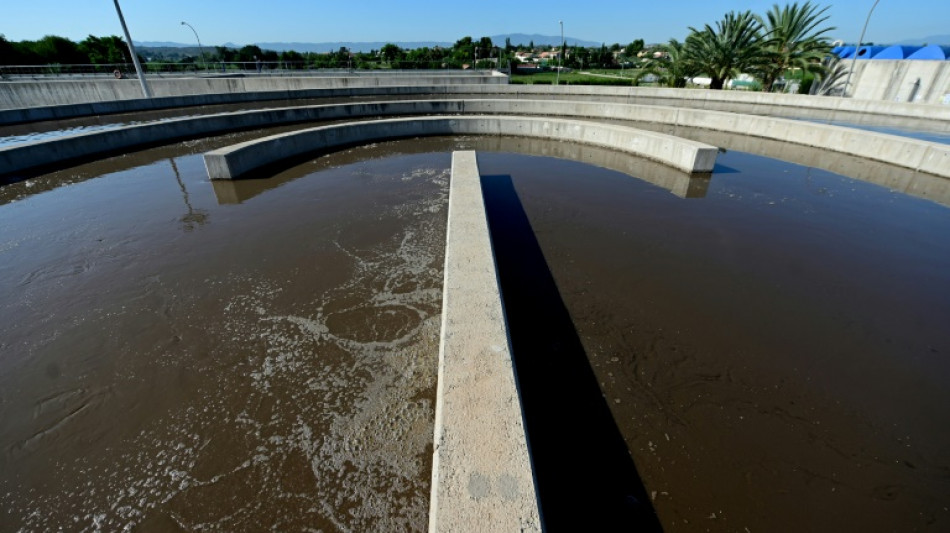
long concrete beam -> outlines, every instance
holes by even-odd
[[[520,399],[515,378],[508,333],[483,199],[475,151],[453,153],[449,201],[435,426],[429,532],[483,531],[488,532],[541,531],[541,523],[535,483],[528,450]]]
[[[264,167],[321,150],[388,139],[424,136],[471,134],[542,138],[607,147],[664,163],[687,172],[711,172],[719,149],[713,146],[664,134],[615,125],[551,118],[504,116],[478,117],[434,117],[389,119],[349,123],[318,127],[276,135],[237,144],[206,153],[205,162],[209,176],[212,180],[241,178]]]
[[[46,165],[61,165],[68,162],[134,148],[143,145],[165,143],[184,138],[205,136],[240,129],[250,129],[283,124],[354,117],[433,114],[505,114],[572,117],[611,120],[625,120],[668,126],[672,129],[678,126],[743,134],[853,155],[943,177],[950,177],[950,145],[855,129],[762,116],[660,106],[570,101],[473,99],[469,100],[424,100],[322,105],[238,112],[157,122],[46,140],[0,148],[0,175],[7,175]]]

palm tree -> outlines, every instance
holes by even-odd
[[[830,54],[823,59],[821,63],[823,72],[819,73],[819,78],[813,84],[811,90],[811,94],[826,96],[840,96],[844,94],[846,89],[848,69],[838,56]]]
[[[685,54],[694,62],[697,70],[711,78],[710,89],[722,89],[726,81],[743,71],[761,65],[766,54],[765,47],[767,43],[762,31],[763,27],[760,21],[749,10],[741,13],[728,12],[722,20],[715,23],[715,29],[707,23],[701,31],[690,26],[691,32],[685,42]]]
[[[681,88],[686,86],[686,80],[697,73],[696,67],[694,63],[685,51],[685,44],[671,38],[668,44],[657,47],[664,53],[662,57],[648,59],[636,81],[648,74],[656,75],[662,85],[669,87]]]
[[[805,71],[818,74],[822,73],[821,61],[830,53],[831,47],[825,34],[837,28],[830,26],[820,27],[830,17],[825,14],[829,7],[822,8],[807,1],[800,6],[797,2],[780,8],[776,3],[766,15],[766,19],[758,19],[766,30],[769,38],[767,61],[760,66],[764,91],[770,91],[775,81],[789,68],[799,68]]]

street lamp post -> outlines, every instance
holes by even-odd
[[[189,27],[193,32],[197,40],[201,58],[202,64],[204,61],[204,54],[202,46],[196,30],[192,25],[182,20],[181,24]]]
[[[556,81],[555,85],[559,85],[559,77],[561,69],[563,64],[564,42],[563,21],[559,21],[561,37],[561,46],[559,47],[558,64],[558,70],[556,76]]]
[[[856,66],[857,56],[862,44],[869,21],[874,10],[880,0],[876,0],[870,9],[859,39],[854,51],[851,68],[849,69],[844,91],[843,92],[842,97],[846,96],[850,85],[851,76]],[[852,91],[852,98],[854,95]]]
[[[152,98],[152,94],[147,84],[144,73],[134,47],[134,45],[128,29],[121,11],[118,0],[114,0],[114,4],[127,41],[128,46],[140,83],[143,93],[146,98]]]

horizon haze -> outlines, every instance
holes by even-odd
[[[437,7],[412,0],[401,3],[366,0],[357,11],[347,4],[312,5],[286,0],[271,0],[263,10],[260,3],[243,0],[195,2],[191,1],[119,2],[134,42],[195,42],[193,33],[182,21],[190,23],[204,46],[265,43],[402,42],[451,42],[464,38],[520,33],[557,36],[562,33],[571,40],[626,44],[638,38],[648,43],[664,43],[673,38],[683,40],[691,28],[716,23],[726,12],[748,10],[762,15],[778,2],[757,0],[723,1],[677,0],[675,9],[657,4],[636,5],[626,1],[608,0],[595,6],[562,0],[550,0],[533,9],[530,4],[519,5],[515,12],[510,3],[488,0],[471,7],[448,3]],[[78,42],[89,36],[123,35],[113,2],[84,3],[61,0],[35,0],[6,5],[0,33],[10,40],[37,40],[46,35],[58,35]],[[883,0],[875,8],[864,37],[864,42],[897,43],[945,35],[950,15],[950,1],[922,0],[910,7],[905,3]],[[856,43],[873,2],[869,0],[839,0],[834,3],[814,2],[828,7],[826,24],[838,28],[828,33],[830,39]]]

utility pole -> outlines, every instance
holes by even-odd
[[[147,84],[144,73],[134,47],[134,45],[125,21],[120,8],[118,0],[114,0],[115,7],[122,27],[127,41],[128,46],[145,98],[153,98],[152,94]]]
[[[558,70],[556,76],[556,80],[555,85],[559,85],[559,77],[561,69],[563,64],[564,42],[563,21],[559,21],[560,26],[561,38],[562,38],[558,56]]]
[[[851,68],[849,69],[845,87],[842,96],[843,97],[847,96],[847,92],[850,86],[850,81],[853,71],[855,70],[858,53],[861,47],[869,21],[874,10],[880,0],[875,0],[869,12],[860,37],[854,51]],[[852,91],[852,98],[854,95]]]

